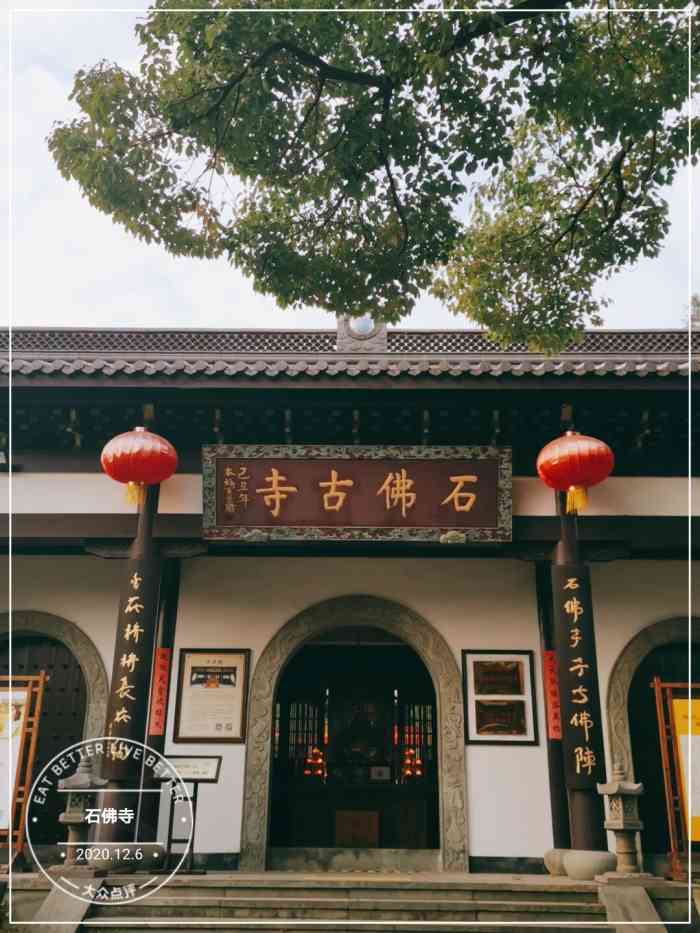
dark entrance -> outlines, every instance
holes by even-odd
[[[640,816],[645,825],[641,835],[642,847],[644,854],[666,856],[670,846],[667,822],[663,773],[654,692],[651,685],[654,677],[659,676],[663,681],[685,683],[688,679],[688,644],[679,643],[660,646],[651,651],[640,664],[631,683],[629,697],[629,721],[635,776],[635,780],[644,784],[644,792],[639,801]],[[691,662],[694,682],[700,677],[700,646],[693,645]]]
[[[390,848],[438,848],[437,729],[435,694],[432,681],[422,661],[412,649],[381,630],[358,627],[337,630],[303,647],[289,663],[278,686],[273,727],[273,764],[271,782],[271,845],[276,846]]]
[[[40,635],[13,635],[12,651],[13,671],[15,675],[35,675],[44,670],[47,676],[44,692],[34,767],[34,776],[56,755],[66,748],[82,739],[86,707],[86,689],[83,671],[73,654],[62,642]],[[58,800],[58,795],[53,795],[54,813],[48,814],[54,818],[45,820],[45,839],[38,829],[32,830],[32,840],[38,843],[54,844],[57,838],[65,838],[66,832],[57,820],[65,802]],[[0,649],[0,675],[5,676],[9,674],[9,643],[6,638]]]

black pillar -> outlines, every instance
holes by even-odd
[[[596,784],[605,781],[601,707],[598,686],[596,650],[588,569],[580,562],[576,514],[565,513],[566,494],[557,493],[557,507],[561,524],[561,537],[556,549],[552,572],[554,601],[555,639],[559,669],[563,737],[564,771],[567,788],[572,848],[582,850],[606,850],[607,845],[604,827],[604,809],[602,797],[598,794]],[[590,726],[581,725],[584,713],[590,718]]]
[[[142,754],[137,760],[121,740],[130,739],[144,742],[160,591],[161,565],[159,549],[153,538],[153,528],[158,506],[159,485],[145,486],[145,495],[139,507],[137,532],[125,564],[116,631],[114,658],[104,734],[108,739],[103,760],[102,774],[109,782],[100,799],[100,806],[138,811],[140,794],[132,792],[138,791],[141,777]],[[96,836],[99,841],[125,842],[134,839],[137,823],[136,819],[129,823],[122,821],[99,826]]]

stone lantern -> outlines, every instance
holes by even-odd
[[[75,774],[58,782],[59,790],[68,792],[66,809],[59,817],[59,822],[67,827],[68,835],[65,857],[60,865],[49,870],[59,873],[69,872],[89,875],[106,874],[93,864],[88,865],[77,862],[76,846],[88,842],[89,828],[86,817],[86,809],[92,804],[94,796],[106,785],[107,780],[92,775],[92,762],[86,757],[82,757]]]
[[[638,860],[636,841],[636,835],[643,827],[643,822],[639,819],[638,806],[638,799],[644,791],[642,784],[626,781],[624,769],[619,761],[613,764],[612,781],[597,785],[598,793],[608,798],[608,818],[604,824],[604,828],[614,833],[617,862],[616,871],[608,872],[595,879],[601,881],[622,881],[626,883],[644,883],[649,880],[654,880],[654,876],[641,871]]]

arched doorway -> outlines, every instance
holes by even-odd
[[[436,693],[426,666],[411,647],[383,630],[359,625],[332,630],[303,645],[285,668],[276,690],[272,750],[270,844],[275,847],[310,847],[406,849],[439,848],[437,765]]]
[[[651,688],[652,679],[658,675],[664,682],[685,683],[688,678],[688,642],[668,644],[656,647],[641,662],[632,680],[629,698],[629,720],[635,780],[644,783],[644,793],[639,801],[640,817],[644,825],[641,835],[642,852],[649,868],[666,861],[670,846],[667,822],[664,782],[654,692]],[[700,672],[700,645],[692,645],[691,661],[693,671]]]
[[[0,649],[0,675],[31,676],[44,670],[46,677],[34,765],[34,776],[55,756],[82,739],[86,707],[86,688],[84,675],[77,660],[67,647],[57,640],[39,635],[20,635],[12,639],[12,672],[9,663],[9,641],[5,640]],[[42,821],[44,837],[41,830],[34,830],[34,842],[46,844],[55,844],[57,828],[60,838],[66,834],[58,820],[64,802],[55,794],[48,804],[56,812],[49,812],[47,821]]]
[[[442,636],[420,616],[400,604],[371,596],[348,596],[329,600],[306,609],[290,621],[271,639],[255,665],[251,682],[241,845],[241,870],[260,871],[267,867],[270,823],[270,795],[276,699],[283,672],[303,646],[327,633],[358,626],[380,630],[412,649],[427,669],[435,693],[436,747],[439,860],[444,871],[464,871],[467,867],[467,829],[466,825],[464,729],[461,678],[455,657]]]
[[[653,695],[650,684],[654,675],[685,682],[688,675],[688,618],[676,617],[657,622],[643,629],[629,641],[620,654],[611,672],[607,694],[607,714],[611,764],[620,763],[628,780],[642,781],[646,790],[640,801],[640,810],[646,827],[641,840],[644,852],[646,869],[658,873],[663,871],[667,861],[667,833],[663,792],[663,780]],[[690,630],[693,669],[696,679],[700,676],[700,619],[692,618]]]
[[[14,674],[35,674],[43,669],[47,674],[34,768],[35,774],[62,749],[86,737],[99,737],[104,729],[108,688],[107,674],[101,658],[92,640],[70,621],[48,613],[32,610],[16,610],[12,617],[12,657]],[[9,672],[9,615],[3,612],[0,616],[0,674],[7,676]],[[35,839],[40,842],[55,843],[55,832],[51,840]]]

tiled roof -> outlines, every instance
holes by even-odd
[[[688,334],[684,331],[589,331],[581,342],[552,357],[530,352],[522,345],[500,348],[478,331],[388,331],[385,352],[336,352],[336,331],[95,330],[73,329],[19,329],[12,332],[12,372],[17,376],[111,376],[115,375],[217,377],[326,377],[419,376],[588,375],[684,375],[688,373]],[[7,354],[0,364],[3,374],[10,372],[8,331],[0,333],[0,350]],[[693,334],[693,351],[700,352],[700,332]]]

